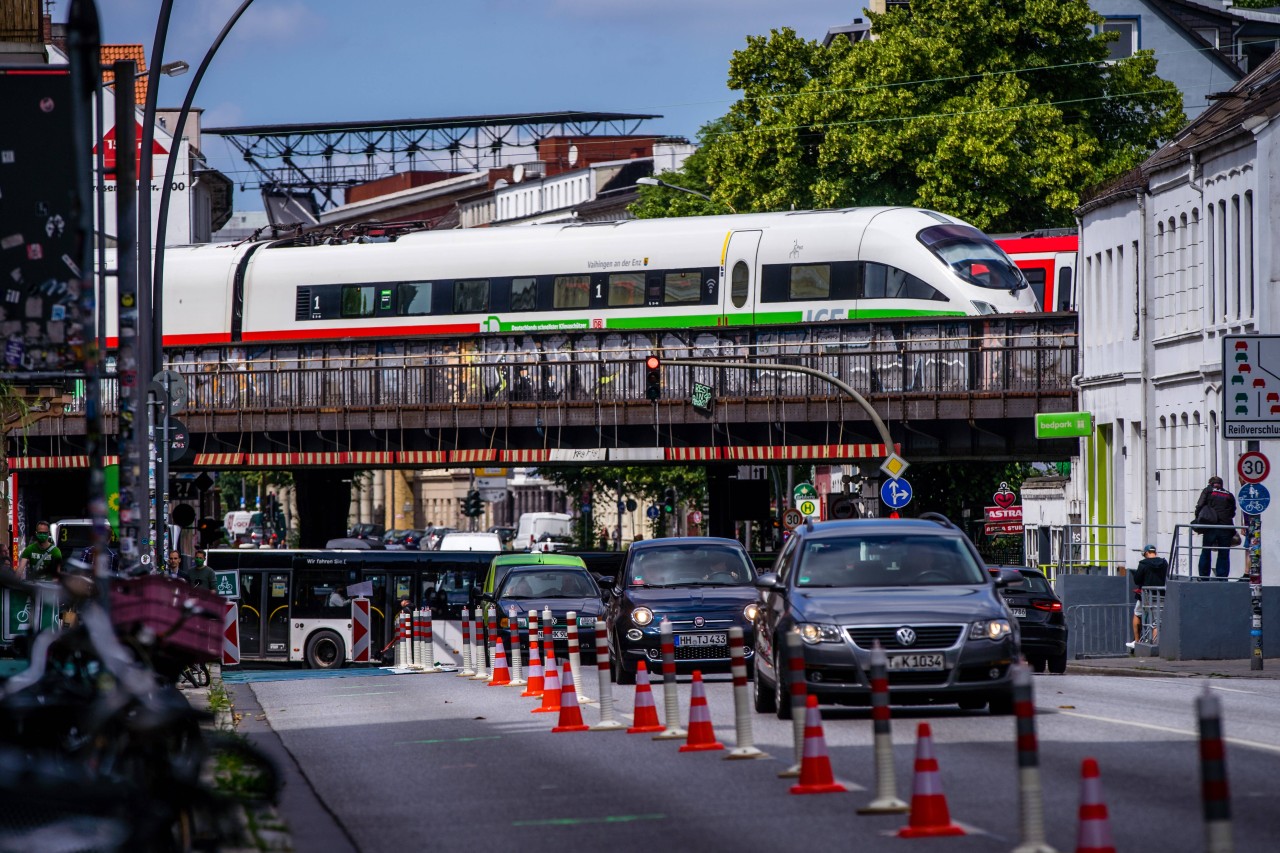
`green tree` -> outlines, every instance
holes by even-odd
[[[681,505],[703,507],[707,497],[705,469],[697,467],[590,466],[586,467],[559,467],[540,470],[542,477],[564,489],[571,503],[577,503],[590,491],[597,519],[596,524],[607,527],[606,518],[614,518],[616,511],[612,509],[618,501],[633,498],[642,506],[662,503],[666,488],[675,488]],[[580,525],[579,540],[582,547],[593,547],[600,530],[591,528],[584,517]],[[661,518],[651,526],[651,533],[657,535],[659,526],[667,521]]]
[[[728,84],[743,93],[725,117],[702,128],[700,151],[679,172],[662,175],[668,182],[703,191],[741,211],[889,204],[917,205],[956,215],[992,232],[1069,224],[1081,190],[1123,173],[1184,124],[1180,92],[1155,75],[1156,59],[1147,50],[1115,63],[1105,62],[1110,34],[1093,34],[1101,19],[1084,0],[914,0],[910,7],[870,16],[877,39],[852,45],[839,38],[828,49],[784,29],[751,39],[730,61]],[[662,188],[645,188],[635,209],[638,216],[709,212]]]

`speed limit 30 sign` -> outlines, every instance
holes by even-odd
[[[1249,484],[1255,484],[1264,481],[1269,473],[1269,461],[1265,455],[1256,451],[1249,451],[1240,456],[1237,463],[1237,472],[1242,483]]]

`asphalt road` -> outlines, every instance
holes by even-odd
[[[953,819],[972,828],[974,834],[958,838],[903,840],[891,837],[906,816],[857,816],[874,785],[869,712],[863,709],[824,708],[825,737],[837,778],[850,783],[851,793],[793,796],[777,773],[791,763],[791,723],[753,713],[755,741],[772,759],[727,762],[720,752],[679,754],[680,743],[621,733],[550,733],[556,714],[529,714],[536,703],[511,688],[495,688],[446,674],[301,679],[247,684],[270,724],[341,831],[332,828],[294,840],[298,850],[403,851],[407,849],[565,851],[591,846],[620,851],[672,848],[717,851],[817,849],[944,849],[1006,852],[1019,842],[1013,719],[951,708],[893,709],[899,796],[910,799],[917,722],[932,724],[944,789]],[[1049,842],[1060,851],[1075,849],[1081,759],[1097,758],[1117,849],[1124,851],[1204,849],[1194,699],[1205,683],[1199,680],[1094,676],[1037,676],[1034,680]],[[1279,786],[1274,772],[1280,755],[1280,682],[1232,679],[1209,682],[1222,701],[1237,851],[1271,851],[1280,832],[1280,811],[1270,805]],[[717,737],[728,747],[734,746],[732,689],[726,675],[708,679],[708,700]],[[633,688],[613,688],[625,723],[633,708]],[[310,822],[317,809],[293,811],[286,800],[284,818]],[[686,678],[679,687],[682,720],[687,720],[690,688]],[[588,725],[599,718],[594,705],[582,709]],[[597,695],[593,668],[582,690]],[[661,713],[661,687],[654,690]]]

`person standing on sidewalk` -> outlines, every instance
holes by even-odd
[[[1167,580],[1168,562],[1163,558],[1158,556],[1156,546],[1149,543],[1143,550],[1143,556],[1133,573],[1135,602],[1132,621],[1133,635],[1133,642],[1127,642],[1126,647],[1133,651],[1140,639],[1143,612],[1142,601],[1143,588],[1154,590],[1158,589],[1162,592]]]
[[[1215,475],[1210,478],[1207,486],[1202,491],[1195,507],[1195,525],[1234,525],[1236,511],[1235,496],[1225,490],[1222,478]],[[1235,531],[1228,529],[1200,529],[1203,536],[1203,545],[1198,565],[1199,577],[1209,578],[1212,559],[1211,549],[1218,553],[1214,573],[1217,578],[1224,579],[1230,575],[1230,547],[1233,543]]]
[[[17,568],[17,575],[29,581],[54,580],[60,571],[63,558],[61,551],[52,540],[49,522],[39,521],[35,526],[34,541],[21,552]]]

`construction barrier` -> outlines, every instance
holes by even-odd
[[[222,631],[222,665],[236,665],[240,663],[240,648],[238,624],[238,606],[235,602],[227,601],[224,606],[224,611]]]
[[[577,692],[571,665],[566,661],[563,666],[560,708],[560,714],[558,724],[552,729],[552,733],[581,732],[588,731],[589,727],[584,723],[577,697]]]
[[[573,676],[575,685],[581,684],[581,660],[579,636],[579,630],[577,622],[578,617],[576,611],[568,611],[566,618],[566,628],[568,651],[568,660]],[[578,702],[587,702],[591,700],[579,690],[578,697]]]
[[[522,656],[519,623],[519,614],[517,608],[513,605],[508,608],[508,626],[509,646],[511,650],[511,663],[512,673],[509,686],[523,686],[527,683],[524,678],[523,655]]]
[[[1196,699],[1200,746],[1203,811],[1205,824],[1205,848],[1208,853],[1232,853],[1233,842],[1229,790],[1222,730],[1220,701],[1212,692],[1206,680],[1203,693]]]
[[[660,626],[660,638],[662,658],[665,727],[663,731],[655,736],[653,740],[680,739],[687,737],[687,732],[680,727],[673,631],[670,621],[664,618]]]
[[[1019,808],[1021,843],[1014,849],[1014,853],[1056,853],[1055,849],[1046,842],[1042,788],[1038,757],[1038,742],[1035,723],[1035,712],[1031,671],[1023,661],[1014,665],[1012,670],[1014,707],[1015,711],[1018,769]]]
[[[744,632],[741,627],[733,626],[728,631],[735,710],[735,725],[736,747],[727,754],[724,758],[734,760],[760,758],[768,758],[767,754],[754,746],[752,725],[753,713],[749,693],[745,655]]]
[[[536,610],[529,610],[527,615],[528,625],[529,676],[527,686],[520,696],[527,697],[541,698],[544,687],[544,676],[540,653],[540,642],[538,616]]]
[[[486,686],[490,687],[497,686],[508,686],[511,681],[511,676],[502,639],[499,635],[496,639],[495,657],[490,679]]]
[[[428,672],[438,672],[442,669],[436,663],[433,628],[433,612],[429,607],[422,610],[423,641],[424,655],[422,661],[423,665]]]
[[[795,795],[845,792],[849,789],[834,780],[816,696],[807,696],[804,718],[805,728],[801,767],[798,783],[790,787],[790,793]]]
[[[352,600],[352,663],[369,663],[371,659],[370,610],[370,602],[367,598],[359,597]]]
[[[911,807],[897,796],[890,718],[890,703],[887,668],[887,655],[877,640],[873,645],[870,663],[871,702],[873,725],[873,744],[876,781],[876,796],[868,805],[857,810],[859,814],[884,814],[907,813]]]
[[[723,750],[724,746],[716,740],[707,702],[701,671],[696,669],[693,674],[689,715],[689,728],[686,743],[680,747],[679,752]]]
[[[909,825],[898,830],[898,836],[904,838],[950,836],[966,835],[963,828],[951,822],[948,806],[942,787],[939,769],[929,723],[919,723]]]
[[[659,720],[656,707],[652,693],[647,665],[643,659],[638,662],[636,676],[634,725],[626,730],[630,734],[660,732],[664,728]]]
[[[498,639],[496,606],[489,604],[487,613],[486,649],[489,665],[488,681],[493,681],[497,641]]]
[[[481,607],[477,606],[474,610],[473,645],[473,652],[475,675],[472,676],[472,680],[487,681],[489,677],[486,667],[486,644],[482,638],[481,627],[484,623],[484,616]]]
[[[532,710],[531,713],[545,713],[560,712],[562,688],[554,656],[547,659],[544,669],[544,686],[541,706]]]
[[[415,668],[423,668],[425,659],[423,613],[422,609],[414,609],[411,616],[412,634],[412,659],[409,664]]]
[[[608,646],[607,629],[603,620],[597,620],[595,627],[596,662],[598,678],[600,722],[590,729],[594,731],[621,731],[625,727],[615,719],[611,672],[611,660]]]
[[[471,633],[471,624],[470,613],[464,605],[461,609],[461,625],[463,645],[463,667],[456,677],[470,677],[476,674],[473,664],[473,655]]]
[[[787,671],[790,699],[790,716],[793,727],[794,764],[777,775],[781,778],[796,778],[801,774],[804,745],[807,688],[805,678],[805,668],[803,644],[798,631],[794,629],[786,633],[785,640],[787,655]],[[775,672],[775,678],[780,679],[784,677],[782,672]]]

